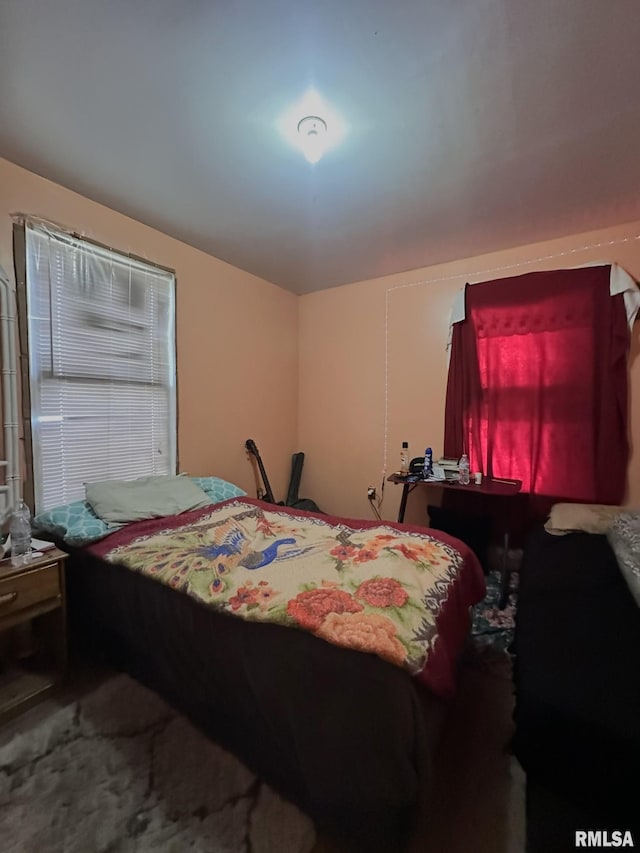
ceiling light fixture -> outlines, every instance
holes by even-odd
[[[297,130],[301,138],[300,145],[305,158],[309,163],[314,164],[320,160],[324,152],[327,133],[327,124],[320,116],[307,116],[298,121]]]
[[[297,103],[291,105],[276,123],[282,137],[292,146],[300,152],[310,164],[315,164],[331,149],[341,142],[346,132],[346,126],[342,119],[330,105],[314,88],[307,90]]]

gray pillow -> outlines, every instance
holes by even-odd
[[[152,476],[129,481],[120,480],[106,481],[85,484],[86,498],[97,516],[107,522],[118,523],[127,523],[139,520],[179,514],[186,511],[209,506],[212,502],[205,492],[194,483],[190,478],[181,476]]]
[[[627,512],[619,515],[607,534],[608,540],[615,554],[621,571],[639,607],[640,605],[640,513],[631,513]]]

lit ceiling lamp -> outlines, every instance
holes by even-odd
[[[300,145],[305,158],[309,163],[314,164],[320,160],[323,154],[327,135],[327,124],[320,116],[306,116],[298,122],[297,130],[301,138]]]
[[[280,132],[290,144],[301,152],[309,163],[316,164],[325,153],[341,141],[345,133],[345,125],[337,114],[315,89],[309,89],[300,100],[290,108],[278,123]]]

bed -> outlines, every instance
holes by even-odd
[[[640,515],[610,507],[594,509],[571,508],[574,519],[565,530],[550,523],[530,533],[522,565],[514,647],[516,692],[514,752],[527,774],[528,849],[533,853],[553,853],[574,848],[576,830],[638,831],[637,773],[640,761],[640,600],[636,597],[640,578]],[[634,535],[637,549],[632,562],[629,558]]]
[[[185,512],[121,525],[91,545],[82,547],[53,536],[68,553],[68,603],[73,634],[156,692],[313,819],[320,832],[346,841],[353,850],[402,850],[423,811],[432,779],[431,762],[436,741],[438,712],[455,691],[456,664],[468,631],[470,607],[484,596],[484,574],[475,556],[465,544],[438,531],[393,523],[343,519],[272,505],[240,495]]]

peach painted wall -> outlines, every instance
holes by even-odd
[[[47,218],[124,252],[129,252],[174,269],[177,275],[177,344],[180,469],[195,474],[216,474],[236,483],[253,495],[255,491],[251,468],[244,452],[244,440],[254,438],[261,452],[275,493],[283,496],[288,483],[291,455],[296,449],[297,420],[298,298],[284,290],[8,162],[0,158],[0,264],[13,278],[12,225],[10,214],[20,212]]]
[[[411,456],[420,454],[429,443],[437,456],[442,450],[444,401],[447,375],[446,342],[451,303],[465,281],[475,281],[592,261],[616,261],[640,279],[640,222],[372,280],[298,297],[116,212],[0,159],[0,264],[13,276],[11,212],[29,213],[51,219],[123,251],[127,251],[176,269],[179,403],[179,447],[181,470],[225,476],[253,493],[253,481],[242,443],[252,436],[260,448],[276,495],[283,498],[288,480],[291,453],[302,448],[306,454],[301,494],[314,499],[329,512],[370,518],[365,488],[373,484],[380,490],[383,469],[396,470],[401,440],[409,440]],[[640,322],[632,333],[630,431],[635,446],[640,432]],[[640,449],[634,446],[629,472],[629,503],[640,506]],[[385,518],[396,518],[400,488],[387,486],[382,511]],[[423,499],[411,501],[406,520],[423,520]]]
[[[450,312],[454,297],[466,281],[474,282],[539,270],[578,265],[592,261],[617,262],[638,280],[640,276],[640,221],[625,225],[362,282],[302,296],[300,302],[299,443],[307,455],[302,491],[329,512],[355,517],[372,517],[366,494],[369,484],[380,488],[385,461],[388,473],[398,469],[401,442],[408,439],[411,457],[421,455],[428,444],[433,447],[435,458],[442,453],[447,365],[446,347]],[[633,447],[629,470],[628,503],[640,506],[640,320],[632,330],[630,433]],[[401,489],[387,483],[382,510],[383,518],[396,519]],[[410,498],[406,521],[424,521],[426,499],[422,489]]]

